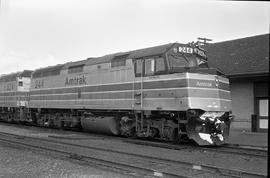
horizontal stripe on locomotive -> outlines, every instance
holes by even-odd
[[[141,90],[144,92],[151,91],[164,91],[179,90],[183,90],[192,89],[200,91],[203,90],[214,91],[218,91],[230,93],[230,91],[226,90],[224,90],[216,88],[208,88],[190,87],[184,87],[180,88],[161,88],[149,89],[145,89]],[[142,91],[139,89],[135,90],[122,90],[110,91],[106,91],[86,92],[81,91],[82,94],[88,94],[105,93],[111,93],[128,92],[133,92]],[[78,93],[78,91],[71,93],[62,93],[44,94],[31,94],[31,96],[45,96],[52,95],[50,96],[61,95],[73,95],[71,94],[77,95]]]
[[[45,102],[48,101],[52,102],[65,101],[72,101],[76,102],[81,101],[112,101],[116,100],[131,101],[135,101],[133,102],[137,101],[136,99],[128,98],[116,98],[112,99],[78,99],[80,100],[76,99],[62,100],[32,100],[35,101]],[[182,98],[145,98],[142,100],[179,100]],[[208,100],[206,99],[211,99],[219,101],[232,101],[229,99],[214,98],[210,98],[194,97],[184,97],[187,98],[196,98],[203,99]],[[32,102],[30,101],[29,101],[30,103]]]
[[[129,90],[133,90],[131,89],[137,90],[141,88],[141,83],[137,82],[135,84],[131,82],[129,83],[119,83],[107,85],[89,85],[73,87],[59,88],[48,89],[36,90],[32,90],[30,91],[30,95],[41,94],[47,94],[68,93],[77,93],[80,89],[81,91],[82,92],[90,92],[111,91],[116,91]],[[142,87],[143,85],[143,89],[153,89],[174,88],[180,88],[187,87],[187,82],[189,83],[189,87],[208,88],[217,88],[215,82],[216,81],[213,81],[205,83],[205,81],[199,80],[201,81],[196,80],[194,81],[190,79],[180,79],[176,80],[162,81],[147,82],[143,82]],[[225,84],[218,86],[218,88],[224,90],[229,91],[229,85]],[[200,82],[200,84],[199,84],[195,82]]]
[[[222,82],[228,84],[229,84],[229,80],[227,78],[219,76],[213,75],[203,74],[203,75],[199,73],[188,73],[190,72],[186,73],[186,77],[189,79],[205,80],[210,80],[217,79],[220,81],[218,82]]]
[[[97,84],[81,85],[82,86],[88,87],[89,86],[103,86],[110,85],[127,84],[133,84],[134,82],[137,83],[141,83],[141,80],[136,80],[138,81],[129,82],[131,81],[125,82],[119,82],[109,83]],[[188,79],[185,77],[179,77],[179,76],[176,78],[165,78],[151,79],[147,79],[143,78],[143,82],[147,82],[162,81],[166,81],[177,80]],[[31,88],[31,91],[45,90],[54,89],[59,89],[72,88],[76,88],[81,86],[75,85],[73,86],[58,87],[50,88]]]
[[[3,103],[1,104],[6,103],[12,103],[23,102],[27,102],[29,101],[25,101],[13,100],[15,101],[11,100],[7,100],[9,101],[0,101],[0,103]]]
[[[31,97],[24,97],[26,96],[19,97],[15,96],[13,97],[0,97],[0,101],[14,100],[23,100],[26,99],[24,100],[28,99],[27,100]]]
[[[8,92],[10,91],[6,91],[4,92],[0,92],[0,96],[11,96],[20,95],[24,95],[24,96],[29,94],[29,91],[12,91]]]
[[[172,89],[162,90],[157,89],[153,90],[151,89],[147,90],[143,90],[143,98],[155,97],[162,98],[180,98],[189,96],[190,97],[208,97],[219,98],[230,99],[230,92],[224,91],[218,89],[214,90],[210,90],[206,89],[199,90],[195,88],[191,89],[183,88],[176,88]],[[103,92],[86,92],[78,94],[79,93],[66,93],[60,94],[30,95],[30,100],[43,100],[43,99],[47,100],[60,99],[58,100],[79,99],[103,99],[124,98],[131,98],[136,97],[136,90],[135,92],[131,90],[127,90],[125,91]]]
[[[3,106],[8,105],[8,106],[12,105],[16,106],[17,105],[17,101],[8,101],[4,102],[0,102],[0,105]]]
[[[189,100],[196,100],[200,98],[185,97],[180,99],[166,98],[150,98],[145,100],[141,103],[136,103],[137,100],[129,99],[115,99],[99,100],[95,99],[89,100],[47,100],[37,101],[33,100],[29,102],[29,108],[52,108],[57,109],[55,108],[68,109],[117,109],[140,110],[160,110],[161,108],[164,110],[176,110],[174,111],[186,110],[191,107],[187,105]],[[224,100],[213,98],[207,98],[203,100],[209,103],[209,102],[213,102],[224,103],[225,105],[220,107],[225,108],[223,107],[231,104],[231,100]],[[217,111],[219,109],[213,108]],[[195,108],[198,108],[196,104]],[[200,109],[205,109],[204,107]]]
[[[232,101],[231,100],[221,99],[218,100],[210,98],[206,98],[192,97],[193,98],[189,98],[189,107],[192,108],[198,108],[202,109],[206,111],[231,111],[231,105]]]
[[[17,95],[13,96],[0,96],[0,100],[4,98],[14,98],[19,97],[17,98],[24,97],[28,98],[30,96],[22,95]]]

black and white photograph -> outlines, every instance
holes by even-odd
[[[0,178],[235,178],[268,178],[269,72],[270,1],[180,0],[0,0]]]

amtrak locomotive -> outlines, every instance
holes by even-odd
[[[129,137],[144,137],[175,141],[192,140],[201,145],[218,145],[226,143],[228,139],[231,117],[231,99],[228,79],[217,70],[208,67],[206,52],[199,46],[193,43],[187,44],[174,43],[154,47],[108,55],[44,68],[33,71],[25,71],[0,77],[0,119],[4,121],[29,123],[44,127],[65,128],[77,128],[87,131],[118,135]]]

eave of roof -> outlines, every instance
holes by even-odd
[[[227,77],[232,78],[241,78],[256,77],[260,77],[269,76],[269,71],[264,71],[266,72],[261,72],[247,73],[240,73],[231,75],[227,75]]]

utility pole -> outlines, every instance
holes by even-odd
[[[198,38],[198,43],[197,41],[198,45],[206,45],[207,43],[208,42],[213,40],[211,39],[198,37],[197,40]]]

